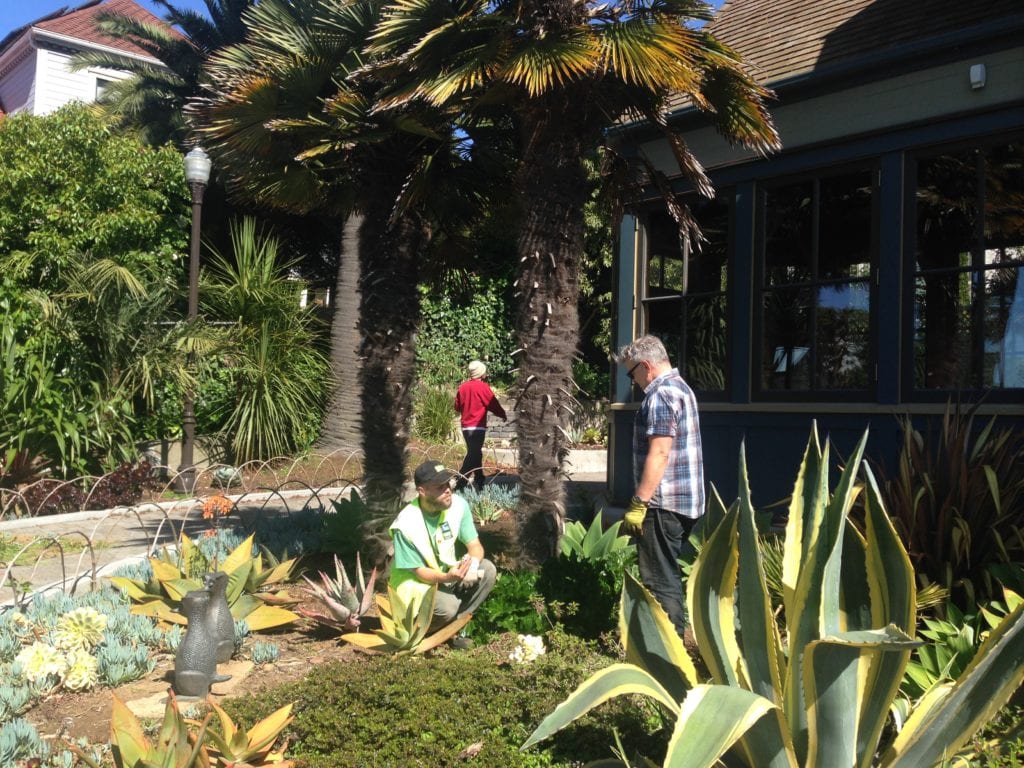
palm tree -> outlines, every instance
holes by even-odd
[[[374,503],[385,506],[402,488],[415,366],[415,335],[421,317],[417,289],[423,257],[446,231],[446,200],[475,200],[480,192],[463,168],[469,164],[463,136],[456,134],[442,111],[406,108],[373,111],[381,83],[365,65],[361,47],[380,14],[378,2],[328,2],[324,0],[263,0],[244,17],[249,31],[245,42],[220,51],[209,61],[210,95],[197,105],[205,136],[235,191],[261,203],[296,211],[326,210],[348,220],[346,242],[353,245],[352,228],[358,225],[359,299],[359,380],[367,494]],[[459,195],[445,196],[445,189],[459,188]]]
[[[161,66],[109,52],[81,52],[72,58],[71,68],[104,67],[129,71],[134,77],[112,83],[106,88],[99,105],[123,127],[136,129],[147,143],[156,147],[172,140],[180,147],[186,146],[189,131],[184,111],[186,102],[200,94],[203,64],[214,51],[243,39],[245,31],[241,16],[254,0],[204,0],[210,18],[189,9],[178,8],[168,0],[153,0],[166,11],[165,24],[150,24],[120,13],[112,12],[99,14],[97,25],[105,35],[130,42],[161,62]]]
[[[584,250],[584,209],[589,189],[583,161],[608,142],[609,130],[626,118],[648,120],[667,134],[682,172],[706,196],[712,188],[701,166],[666,120],[670,96],[681,94],[710,115],[715,127],[730,140],[765,152],[778,146],[778,138],[763,104],[768,94],[743,72],[737,55],[690,21],[708,21],[711,9],[700,0],[404,0],[387,5],[368,52],[390,58],[381,75],[394,83],[383,102],[390,107],[423,101],[440,106],[472,99],[473,109],[503,106],[510,111],[519,131],[520,164],[513,192],[520,206],[517,336],[520,350],[517,414],[522,492],[519,516],[521,543],[525,557],[539,562],[556,553],[566,508],[562,464],[568,442],[563,426],[574,400],[571,362],[577,350],[579,272]],[[681,226],[690,226],[684,208],[669,206]]]

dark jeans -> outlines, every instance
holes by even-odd
[[[643,525],[643,535],[637,540],[638,564],[641,581],[665,610],[681,637],[687,623],[687,619],[681,571],[677,561],[689,545],[688,538],[695,521],[667,510],[652,507],[647,510]]]
[[[475,490],[480,491],[484,488],[485,478],[483,467],[483,446],[486,434],[486,429],[467,430],[461,430],[467,446],[467,454],[460,470],[460,477],[456,484],[456,490],[460,490],[467,485],[472,475]]]

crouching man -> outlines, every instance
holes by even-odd
[[[389,583],[407,603],[424,598],[433,584],[438,586],[430,632],[438,630],[455,620],[475,611],[493,589],[496,577],[495,565],[484,558],[484,550],[478,536],[468,504],[462,497],[453,494],[452,483],[455,475],[440,462],[428,460],[418,466],[413,474],[418,497],[403,508],[389,528],[395,548]],[[463,637],[456,637],[450,643],[455,647],[469,647],[469,641]],[[466,554],[460,559],[456,551],[456,542],[465,546]]]

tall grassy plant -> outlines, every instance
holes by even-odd
[[[1024,439],[1011,428],[997,429],[993,418],[974,436],[975,407],[963,412],[958,404],[946,408],[938,435],[924,434],[914,429],[909,417],[902,421],[903,439],[896,475],[881,486],[883,503],[890,512],[922,584],[937,583],[949,590],[965,609],[999,596],[1000,590],[991,573],[992,565],[1024,560]]]
[[[952,756],[1003,707],[1024,678],[1024,604],[1011,611],[991,633],[958,680],[935,687],[918,703],[895,739],[883,729],[915,642],[915,581],[909,558],[886,513],[873,473],[865,466],[863,484],[858,484],[866,433],[847,461],[834,494],[829,492],[830,447],[821,448],[815,428],[811,434],[792,497],[782,568],[784,632],[773,618],[762,553],[749,492],[745,459],[741,451],[739,499],[726,511],[714,495],[708,513],[714,524],[690,574],[687,601],[700,654],[712,677],[703,684],[665,612],[640,584],[627,576],[619,615],[626,661],[596,673],[542,722],[524,746],[539,742],[610,697],[639,692],[659,703],[674,723],[664,765],[709,768],[721,764],[759,768],[834,766],[907,768],[933,765]],[[860,492],[866,496],[864,532],[850,523],[849,511]]]
[[[212,264],[204,284],[203,298],[210,314],[231,324],[228,336],[232,343],[225,359],[231,367],[235,396],[224,425],[224,435],[233,459],[238,462],[290,454],[309,445],[315,437],[321,415],[329,372],[328,360],[322,350],[319,323],[312,309],[299,307],[300,282],[288,278],[291,264],[278,261],[278,240],[260,230],[252,217],[231,224],[232,259],[212,250]]]
[[[445,444],[453,441],[456,433],[454,402],[454,387],[450,388],[429,384],[422,384],[416,389],[413,414],[413,431],[416,437],[429,442]]]

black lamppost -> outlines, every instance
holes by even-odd
[[[200,227],[203,196],[210,176],[211,162],[209,156],[197,145],[184,157],[185,176],[191,190],[192,206],[189,277],[189,292],[187,318],[191,324],[198,316],[199,268],[200,258]],[[181,449],[181,459],[176,482],[177,489],[191,494],[195,488],[196,474],[194,463],[195,416],[194,407],[194,393],[189,386],[184,393],[183,433]],[[194,372],[194,352],[188,354],[189,369]]]

